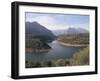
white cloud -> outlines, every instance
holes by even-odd
[[[82,28],[88,30],[89,30],[89,24],[87,23],[83,23],[81,24],[77,24],[71,25],[68,27],[77,28]]]
[[[89,30],[89,24],[87,23],[79,23],[69,24],[71,23],[69,16],[66,18],[69,18],[68,22],[67,20],[64,20],[65,16],[66,15],[50,15],[46,14],[48,15],[40,14],[40,15],[29,13],[28,15],[27,13],[26,21],[34,22],[35,21],[46,27],[47,29],[54,30],[66,29],[70,27],[79,28],[83,28]],[[69,21],[70,21],[70,22],[69,23]],[[72,22],[73,23],[73,20]]]
[[[69,27],[65,25],[57,24],[59,25],[47,25],[48,29],[53,30],[58,30],[67,29]]]
[[[46,27],[48,29],[53,30],[66,29],[68,26],[65,25],[57,22],[59,21],[55,19],[57,18],[54,18],[50,16],[35,16],[37,17],[33,17],[26,20],[32,22],[34,22],[35,21]]]

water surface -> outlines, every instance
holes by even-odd
[[[26,60],[35,61],[44,61],[53,60],[62,59],[71,58],[75,52],[78,52],[80,48],[75,47],[77,48],[73,47],[66,47],[59,44],[58,41],[54,41],[51,43],[47,43],[53,48],[49,51],[44,53],[30,53],[26,52],[26,58],[25,56]]]

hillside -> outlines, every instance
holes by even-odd
[[[26,22],[25,25],[25,27],[26,39],[37,38],[41,39],[42,40],[47,42],[52,41],[54,40],[56,36],[49,30],[45,27],[41,25],[37,22]]]
[[[62,43],[59,43],[63,45],[65,44],[67,46],[85,46],[89,45],[89,33],[82,33],[78,34],[74,34],[72,35],[73,34],[65,35],[60,35],[57,40]]]
[[[46,52],[50,50],[51,48],[48,44],[44,42],[39,39],[33,38],[35,39],[26,39],[25,43],[26,42],[25,44],[26,52],[38,52],[36,53],[41,52]]]

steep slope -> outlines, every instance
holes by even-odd
[[[26,38],[32,38],[33,37],[38,38],[44,41],[53,41],[54,40],[56,36],[49,30],[45,27],[39,24],[38,22],[34,22],[30,23],[31,22],[26,22],[25,25]]]

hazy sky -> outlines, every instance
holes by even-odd
[[[26,21],[31,22],[37,21],[39,23],[49,29],[52,30],[66,29],[70,27],[79,28],[83,28],[89,30],[89,16],[87,15],[81,15],[67,14],[55,14],[41,13],[28,13],[28,12],[24,15],[26,15]]]

